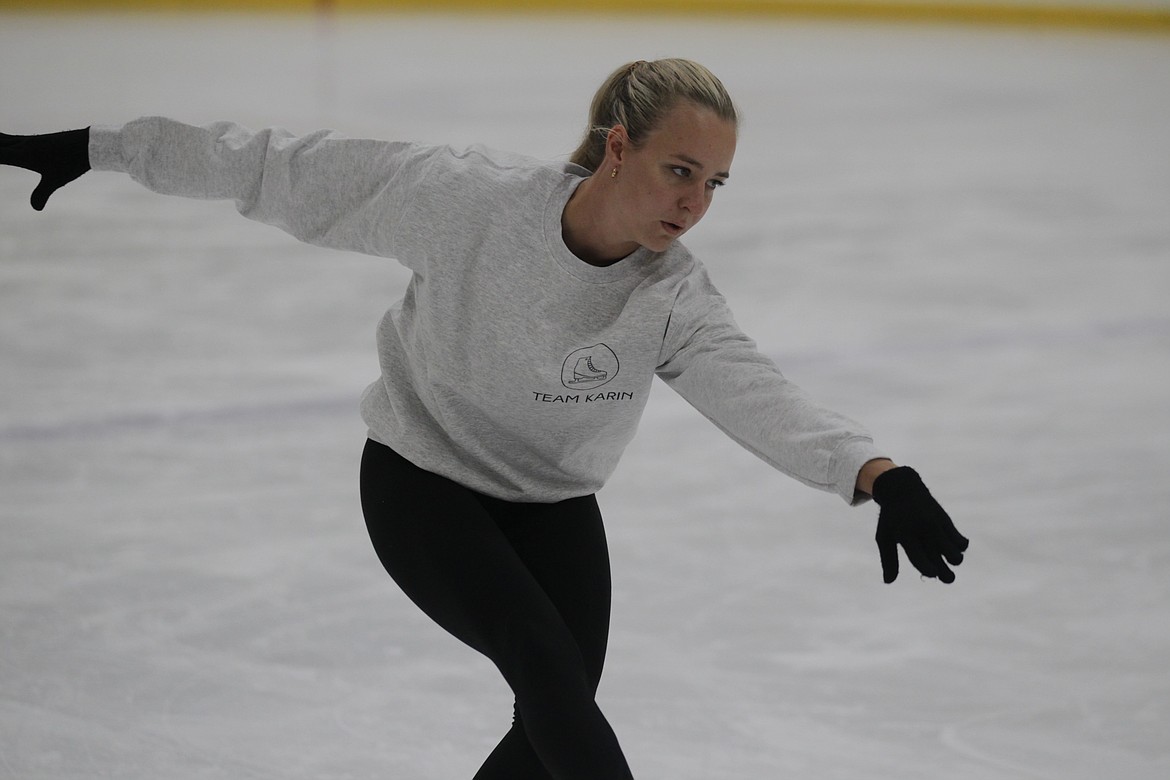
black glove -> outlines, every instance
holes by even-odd
[[[880,508],[876,537],[885,583],[891,583],[896,579],[899,567],[897,545],[902,545],[910,562],[924,576],[951,583],[956,577],[946,564],[959,565],[970,542],[958,532],[948,515],[931,495],[915,470],[902,466],[882,473],[874,480],[872,496]]]
[[[30,201],[34,210],[41,211],[52,193],[90,170],[88,154],[89,128],[48,134],[23,136],[0,133],[0,163],[24,168],[41,174],[41,181],[32,194]]]

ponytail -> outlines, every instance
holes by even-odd
[[[638,146],[657,126],[662,117],[682,99],[715,112],[717,116],[735,124],[738,120],[735,106],[721,82],[704,66],[689,60],[673,58],[650,61],[642,60],[625,65],[612,73],[597,91],[590,106],[589,123],[580,145],[570,158],[571,162],[595,172],[604,159],[607,136],[613,127],[620,124],[624,127],[632,144]]]

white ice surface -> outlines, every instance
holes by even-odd
[[[618,19],[566,20],[353,17],[328,26],[297,18],[0,17],[0,130],[39,133],[160,113],[199,123],[217,120],[496,146],[554,158],[575,146],[590,93],[612,67],[628,59],[680,55],[703,60],[725,79],[746,115],[731,182],[690,240],[736,308],[741,324],[805,389],[870,426],[891,455],[917,467],[973,543],[952,587],[904,575],[883,587],[873,540],[874,506],[854,509],[770,471],[660,386],[620,471],[602,494],[616,574],[612,645],[600,699],[640,779],[813,778],[820,780],[1158,780],[1170,776],[1170,53],[1165,38],[944,28]],[[364,431],[355,409],[360,391],[374,377],[373,326],[407,279],[393,262],[314,249],[237,216],[230,204],[159,198],[116,174],[92,174],[57,194],[43,214],[26,206],[34,175],[0,168],[0,779],[468,779],[509,722],[511,699],[492,666],[429,624],[383,574],[364,536],[355,480]]]

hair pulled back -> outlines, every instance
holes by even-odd
[[[613,127],[620,124],[624,127],[632,144],[639,146],[667,112],[683,99],[715,112],[721,118],[737,124],[737,114],[734,104],[720,80],[705,67],[693,61],[677,58],[649,61],[640,60],[623,66],[612,73],[597,91],[591,103],[588,126],[580,145],[570,158],[571,162],[595,172],[604,159],[607,137]]]

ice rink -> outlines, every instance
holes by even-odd
[[[556,159],[576,146],[591,93],[612,68],[631,59],[686,55],[720,74],[745,115],[731,181],[686,243],[703,258],[746,329],[789,376],[830,406],[863,421],[895,459],[916,466],[972,544],[950,587],[908,573],[885,587],[872,538],[877,509],[848,506],[771,471],[659,384],[624,464],[600,496],[613,555],[615,596],[611,649],[599,697],[639,780],[809,779],[822,780],[1159,780],[1170,776],[1170,53],[1167,38],[1009,29],[630,18],[284,17],[0,17],[0,131],[29,134],[162,114],[198,124],[216,121],[498,147]],[[16,780],[469,779],[511,721],[511,696],[491,665],[435,627],[398,592],[371,552],[358,506],[357,469],[365,432],[356,408],[360,392],[376,375],[373,328],[408,278],[395,262],[311,248],[237,215],[231,204],[161,198],[118,174],[91,174],[56,194],[43,214],[27,207],[34,174],[0,168],[0,778]]]

